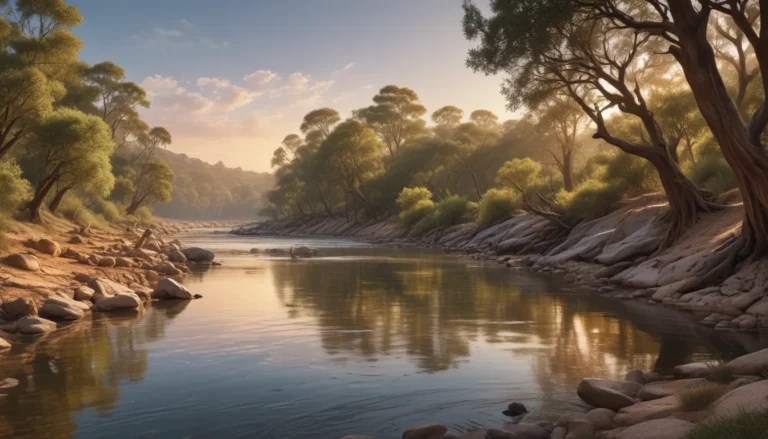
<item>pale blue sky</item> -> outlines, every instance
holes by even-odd
[[[80,58],[91,64],[109,59],[126,68],[128,79],[145,85],[154,106],[143,114],[150,124],[167,126],[174,136],[172,150],[213,162],[221,160],[227,165],[262,171],[268,170],[271,154],[285,135],[297,131],[302,116],[311,109],[327,106],[338,109],[345,118],[355,109],[369,104],[377,89],[390,83],[415,89],[430,112],[444,105],[456,105],[469,114],[473,109],[488,108],[504,119],[511,117],[499,92],[501,80],[474,73],[464,65],[468,45],[461,32],[461,0],[276,0],[272,1],[212,0],[70,0],[85,18],[76,32],[86,43]]]

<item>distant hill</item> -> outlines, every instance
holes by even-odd
[[[171,202],[155,206],[153,210],[155,215],[167,218],[184,219],[254,219],[262,206],[262,195],[273,187],[274,178],[272,174],[246,171],[241,168],[229,168],[220,162],[214,165],[186,155],[166,150],[157,150],[155,156],[170,165],[176,176]]]

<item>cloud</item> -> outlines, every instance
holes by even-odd
[[[269,87],[270,83],[278,78],[278,75],[272,71],[268,70],[259,70],[248,74],[243,77],[243,80],[247,88],[252,91],[258,92],[262,92]]]
[[[332,72],[331,76],[336,76],[353,68],[357,64],[354,62],[350,62],[341,68]]]
[[[188,20],[185,18],[180,19],[181,26],[187,29],[194,29],[195,26]]]
[[[218,78],[212,78],[202,77],[197,80],[196,85],[202,90],[212,91],[215,96],[215,102],[220,106],[222,111],[231,111],[237,108],[242,107],[252,102],[257,95],[242,87],[232,84],[229,80]]]
[[[167,27],[154,27],[149,31],[133,35],[132,38],[138,41],[142,41],[154,48],[164,50],[172,50],[199,47],[211,49],[219,49],[230,44],[225,41],[218,41],[208,36],[202,34],[201,30],[188,20],[183,18],[175,22],[175,26]]]

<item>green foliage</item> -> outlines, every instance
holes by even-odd
[[[130,204],[127,210],[127,214],[133,214],[140,207],[150,204],[162,203],[170,201],[172,192],[175,175],[171,169],[166,163],[156,159],[146,163],[142,168],[137,179],[136,188]]]
[[[707,409],[711,404],[724,394],[724,386],[712,383],[703,383],[683,390],[679,395],[680,405],[680,410],[687,412],[694,412]]]
[[[697,146],[695,154],[698,158],[695,164],[690,162],[685,170],[687,175],[694,184],[717,195],[721,194],[737,187],[737,183],[733,172],[723,156],[716,141],[712,137],[702,142]]]
[[[400,212],[399,217],[400,219],[407,228],[412,226],[424,218],[428,217],[433,213],[435,206],[434,202],[430,200],[423,200],[417,202],[406,210]]]
[[[131,221],[137,222],[140,226],[149,226],[153,224],[155,220],[149,207],[145,206],[142,206],[132,213],[128,218]]]
[[[64,197],[57,211],[62,216],[79,225],[85,227],[106,228],[110,225],[105,218],[96,214],[86,207],[80,198],[71,193],[67,193]]]
[[[622,199],[624,192],[624,187],[615,183],[606,183],[598,180],[590,179],[581,183],[571,192],[562,191],[558,192],[555,198],[556,204],[564,209],[571,220],[575,222],[594,219],[608,214],[615,209],[618,203]]]
[[[4,160],[0,162],[0,221],[9,216],[25,202],[31,195],[31,186],[28,181],[22,178],[21,169],[13,160]]]
[[[707,380],[713,382],[724,384],[727,384],[733,381],[735,378],[732,372],[727,366],[727,361],[719,361],[709,365],[709,375],[707,376]]]
[[[299,129],[305,134],[312,131],[316,131],[321,134],[323,138],[327,138],[333,128],[341,119],[338,112],[336,110],[329,108],[320,108],[322,109],[313,110],[305,116]],[[289,142],[293,142],[292,138]]]
[[[415,206],[418,203],[422,201],[432,201],[432,194],[426,187],[415,187],[413,188],[404,188],[400,193],[397,199],[397,203],[401,212],[408,210]]]
[[[691,431],[684,439],[764,439],[768,438],[768,413],[760,412],[756,413],[750,412],[745,412],[730,418],[725,418],[711,419],[707,422],[700,424]]]
[[[471,113],[470,118],[471,121],[481,128],[487,130],[491,130],[496,128],[498,124],[498,117],[492,112],[488,110],[476,110]]]
[[[463,221],[473,209],[475,206],[464,197],[456,195],[445,198],[435,205],[434,213],[433,214],[435,223],[437,227],[450,227]]]
[[[400,148],[408,141],[426,134],[425,123],[421,118],[426,112],[426,108],[420,104],[418,95],[412,89],[390,85],[384,87],[373,98],[375,105],[354,111],[355,117],[372,127],[380,137],[391,157],[395,157],[399,152]]]
[[[433,122],[439,126],[443,126],[448,128],[452,128],[460,124],[463,117],[464,111],[454,106],[445,106],[432,113],[431,118]]]
[[[481,200],[478,204],[478,212],[477,223],[482,227],[487,227],[495,224],[512,217],[514,211],[520,207],[521,199],[508,190],[498,189],[489,189],[483,196]]]
[[[517,158],[507,162],[497,171],[496,182],[499,186],[511,188],[518,192],[522,197],[530,188],[539,183],[539,175],[542,170],[541,165],[529,158],[517,159]]]
[[[117,223],[123,219],[123,215],[119,207],[114,203],[110,201],[98,198],[91,204],[91,210],[95,213],[100,215],[107,221],[111,223]]]

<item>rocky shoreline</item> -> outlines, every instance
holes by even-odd
[[[156,300],[192,300],[202,297],[192,293],[179,282],[193,269],[203,269],[218,264],[212,251],[194,247],[186,248],[176,239],[166,242],[163,236],[205,226],[225,226],[229,223],[186,223],[162,223],[150,229],[140,230],[130,227],[103,231],[71,226],[67,232],[62,229],[67,223],[56,224],[46,229],[22,230],[18,238],[7,238],[10,242],[0,259],[0,352],[9,352],[15,342],[24,342],[31,338],[63,329],[75,321],[88,318],[95,313],[127,312],[140,314]],[[34,237],[40,232],[45,233],[46,237]]]

